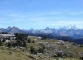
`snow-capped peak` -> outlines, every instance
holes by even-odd
[[[76,29],[78,28],[74,25],[72,24],[68,26],[67,25],[67,29]]]
[[[71,29],[76,29],[74,30],[78,29],[75,25],[71,24],[72,25],[60,27],[59,29],[68,29],[66,30]]]

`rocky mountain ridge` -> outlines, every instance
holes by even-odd
[[[41,35],[45,34],[49,34],[53,36],[65,36],[72,37],[78,39],[83,38],[83,29],[80,29],[75,26],[75,25],[71,25],[66,27],[65,26],[57,29],[55,28],[51,28],[47,27],[44,29],[32,29],[26,30],[15,27],[16,26],[5,28],[7,29],[1,28],[0,27],[0,32],[4,32],[13,33],[24,33],[32,35],[36,35],[43,34]]]

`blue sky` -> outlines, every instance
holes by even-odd
[[[0,0],[0,28],[7,28],[9,26],[14,26],[18,27],[22,29],[31,29],[29,28],[42,29],[48,27],[53,28],[57,28],[63,26],[67,26],[71,24],[75,25],[80,28],[83,28],[83,0]]]

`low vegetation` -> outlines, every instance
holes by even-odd
[[[26,34],[19,34],[17,33],[15,34],[16,38],[15,40],[9,40],[11,39],[7,40],[10,42],[6,42],[6,39],[3,40],[5,41],[1,41],[0,39],[0,60],[11,60],[12,57],[12,60],[46,60],[44,59],[49,60],[83,60],[83,46],[72,42],[64,41],[59,40],[49,39],[45,36],[40,37],[42,38],[34,36],[29,36]]]

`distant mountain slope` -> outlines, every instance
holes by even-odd
[[[31,35],[42,35],[46,34],[44,35],[57,36],[55,37],[60,36],[66,36],[78,39],[83,38],[83,29],[78,29],[75,25],[71,25],[66,27],[61,27],[57,29],[53,28],[46,27],[45,29],[41,29],[35,30],[37,29],[32,29],[26,30],[20,29],[14,26],[15,27],[8,27],[7,29],[1,28],[0,27],[0,32],[4,32],[13,33],[25,33]]]
[[[14,26],[15,27],[9,27],[6,29],[2,28],[1,27],[0,32],[4,32],[13,33],[27,33],[27,31],[20,29]]]

